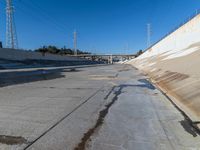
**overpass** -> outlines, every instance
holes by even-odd
[[[136,54],[82,54],[74,56],[77,57],[91,60],[96,61],[103,61],[107,63],[112,64],[114,62],[120,61],[123,60],[129,60],[135,58],[136,58]]]

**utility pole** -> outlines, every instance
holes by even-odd
[[[12,3],[12,0],[6,0],[6,47],[8,48],[17,49],[18,47],[18,42],[17,37],[15,24],[14,19],[14,7]]]
[[[74,34],[74,55],[77,56],[77,33],[75,29]]]
[[[149,22],[147,25],[147,47],[150,47],[151,43],[151,33],[152,35],[151,24]]]
[[[125,43],[124,49],[124,53],[122,53],[127,55],[129,50],[129,44],[127,43]]]
[[[129,50],[129,43],[127,43],[126,46],[126,50],[125,54],[127,55]]]
[[[196,15],[198,15],[198,11],[199,12],[197,8],[196,10]]]

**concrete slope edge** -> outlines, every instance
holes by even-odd
[[[49,53],[44,54],[37,52],[25,50],[19,49],[0,48],[0,57],[1,59],[16,60],[28,60],[26,59],[35,60],[53,60],[60,61],[58,60],[63,61],[81,61],[85,59],[83,59],[71,56],[51,54]]]
[[[199,120],[200,118],[196,115],[189,110],[191,109],[189,109],[182,104],[172,95],[163,88],[158,84],[156,83],[154,79],[147,75],[145,71],[141,70],[138,68],[134,66],[132,66],[138,70],[140,70],[143,75],[146,76],[147,76],[147,80],[161,92],[172,104],[183,116],[187,122],[195,131],[197,133],[200,135],[200,120]]]
[[[199,37],[200,33],[200,14],[182,26],[159,42],[153,46],[144,53],[135,59],[132,60],[126,63],[130,64],[136,67],[146,73],[151,80],[165,93],[172,99],[174,103],[190,117],[195,123],[199,123],[200,119],[200,85],[200,69],[199,71],[200,61],[199,57],[200,55],[200,41]]]
[[[174,106],[184,117],[187,122],[188,122],[190,126],[194,128],[196,130],[196,134],[197,132],[200,136],[200,127],[199,125],[200,121],[195,121],[196,119],[194,121],[194,116],[187,113],[188,111],[187,112],[182,109],[184,107],[180,105],[182,104],[181,103],[177,103],[179,102],[171,95],[166,92],[164,92],[164,90],[159,85],[155,84],[154,83],[152,80],[148,80],[164,95],[165,95],[165,96]]]

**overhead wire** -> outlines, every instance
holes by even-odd
[[[40,12],[39,14],[41,15],[39,15],[34,13],[34,12],[38,12],[39,10],[36,9],[31,5],[26,4],[21,1],[23,0],[18,0],[21,2],[20,5],[16,3],[15,6],[16,9],[20,11],[24,14],[28,16],[28,17],[32,17],[32,19],[38,21],[38,23],[43,22],[43,23],[49,25],[47,26],[52,26],[54,30],[56,30],[63,34],[63,32],[66,32],[66,28],[63,27],[58,23],[54,21],[53,21]]]
[[[66,33],[66,39],[68,36],[68,39],[73,39],[73,33],[72,29],[69,29],[71,27],[66,28],[67,26],[65,22],[57,19],[58,18],[52,17],[54,16],[49,15],[48,11],[41,6],[33,0],[25,1],[27,0],[19,0],[17,1],[21,1],[25,7],[31,8],[34,11],[32,12],[36,11],[39,12],[40,16],[45,19],[57,28],[59,28],[59,30],[62,30],[62,35],[64,31],[64,33]],[[68,31],[70,30],[71,32],[67,34],[66,31],[67,33],[67,29]],[[72,41],[68,43],[70,43],[74,40],[70,40]],[[80,38],[79,35],[78,38]]]
[[[65,23],[60,23],[60,21],[59,21],[55,18],[50,15],[49,14],[47,11],[38,5],[34,3],[32,2],[34,1],[29,1],[19,0],[20,3],[17,4],[22,4],[19,6],[24,6],[24,8],[28,8],[29,10],[31,9],[32,11],[30,12],[37,12],[37,17],[40,18],[41,18],[47,22],[54,25],[55,26],[66,32],[66,26],[62,25]],[[38,15],[39,14],[41,15]]]
[[[14,3],[14,7],[16,12],[22,13],[22,15],[27,16],[33,20],[37,21],[38,23],[39,24],[44,23],[42,24],[47,24],[49,28],[50,27],[54,29],[53,30],[57,32],[63,36],[63,35],[66,36],[66,40],[69,36],[69,39],[73,39],[71,37],[72,33],[68,36],[66,27],[63,22],[61,22],[50,15],[48,13],[46,10],[41,8],[41,7],[34,3],[28,3],[22,0],[14,0],[13,3]],[[6,2],[4,1],[0,1],[0,5],[1,4],[4,6],[6,6]],[[32,27],[34,31],[34,26],[32,26]],[[40,15],[37,14],[39,13]],[[36,12],[38,13],[35,13]]]

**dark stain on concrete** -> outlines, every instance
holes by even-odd
[[[175,81],[173,82],[178,82],[186,79],[189,78],[189,75],[176,72],[165,71],[167,72],[163,73],[165,74],[161,76],[156,78],[155,81],[159,83],[160,82],[169,83]]]
[[[153,90],[157,89],[146,79],[139,79],[138,81],[144,84],[142,84],[136,85],[143,88],[147,88]]]
[[[176,104],[169,96],[158,87],[157,88],[164,96],[165,94],[165,96],[177,110],[181,113],[184,118],[184,120],[180,121],[181,126],[185,129],[185,131],[192,135],[194,136],[192,137],[195,137],[200,136],[200,130],[198,126],[199,123],[200,125],[200,121],[195,121],[197,122],[192,121],[192,119],[177,105]]]
[[[112,106],[118,99],[118,96],[122,93],[122,89],[128,87],[136,87],[147,88],[152,90],[156,89],[155,88],[149,81],[145,79],[142,79],[138,81],[143,83],[145,84],[132,85],[127,84],[123,84],[119,86],[114,86],[106,96],[104,99],[108,99],[108,98],[113,91],[115,96],[114,96],[111,102],[106,105],[105,106],[105,110],[104,108],[101,112],[100,110],[99,116],[97,120],[95,125],[84,134],[83,138],[82,138],[80,143],[73,149],[76,150],[85,150],[86,148],[86,146],[91,137],[95,132],[104,122],[104,120],[109,111],[109,110]]]
[[[108,98],[114,90],[116,87],[117,86],[113,86],[111,90],[109,92],[105,97],[104,100],[108,99]]]
[[[8,145],[17,145],[26,144],[27,142],[27,140],[25,138],[21,137],[8,136],[4,135],[0,135],[0,143]]]
[[[68,69],[64,69],[63,72],[81,72],[81,70],[77,70],[77,68],[70,68]]]
[[[125,68],[118,71],[119,72],[126,72],[132,70],[128,68]]]
[[[193,136],[193,137],[197,137],[198,135],[199,134],[193,126],[195,124],[191,124],[191,122],[186,119],[181,121],[180,122],[180,123],[185,130],[187,132]]]
[[[85,150],[87,142],[90,140],[91,136],[95,133],[96,129],[98,129],[103,123],[105,118],[109,111],[109,110],[114,103],[118,100],[118,96],[122,93],[122,90],[124,86],[120,86],[118,87],[113,87],[111,91],[108,93],[110,94],[105,97],[106,100],[113,91],[114,91],[115,96],[113,98],[111,102],[106,105],[105,106],[105,110],[104,108],[101,112],[100,110],[99,116],[97,120],[95,125],[90,129],[86,132],[81,140],[81,142],[77,145],[78,146],[73,149],[76,150]],[[115,89],[116,89],[118,88],[118,89],[116,92]]]

